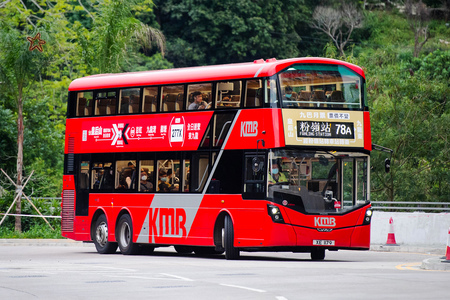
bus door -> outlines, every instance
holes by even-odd
[[[88,216],[89,200],[89,191],[91,183],[90,180],[90,160],[89,156],[85,155],[81,156],[79,161],[78,168],[76,187],[76,216]]]
[[[342,160],[342,175],[343,187],[342,192],[341,199],[343,199],[343,208],[353,207],[359,204],[363,204],[367,202],[369,193],[368,180],[368,158],[353,158],[349,157]]]

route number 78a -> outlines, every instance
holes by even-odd
[[[339,135],[352,135],[352,131],[350,127],[349,127],[344,124],[336,124],[336,134]]]

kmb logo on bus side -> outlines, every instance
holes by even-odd
[[[182,208],[150,208],[149,213],[150,218],[149,221],[149,236],[170,237],[187,237],[187,231],[185,226],[186,220],[186,211]]]
[[[256,121],[244,121],[242,122],[241,123],[241,129],[240,136],[243,137],[254,137],[258,135],[258,122]]]
[[[335,227],[336,225],[336,221],[334,217],[315,217],[314,220],[314,226],[316,227],[320,226],[321,227]]]

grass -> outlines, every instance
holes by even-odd
[[[55,228],[52,231],[47,224],[41,224],[43,225],[38,224],[31,227],[27,230],[22,232],[15,231],[13,228],[9,228],[4,226],[0,227],[0,239],[62,239],[61,233],[60,226],[56,227],[52,225]]]

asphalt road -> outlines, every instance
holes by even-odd
[[[120,254],[104,255],[97,254],[94,245],[90,244],[83,247],[41,246],[0,246],[0,299],[197,299],[273,299],[277,300],[312,299],[450,299],[450,271],[427,271],[420,269],[422,261],[434,256],[424,254],[410,253],[364,251],[352,251],[326,252],[325,261],[310,261],[309,254],[279,253],[241,253],[241,259],[236,261],[228,261],[222,256],[199,257],[192,255],[179,255],[171,248],[158,248],[153,255],[124,256]]]

